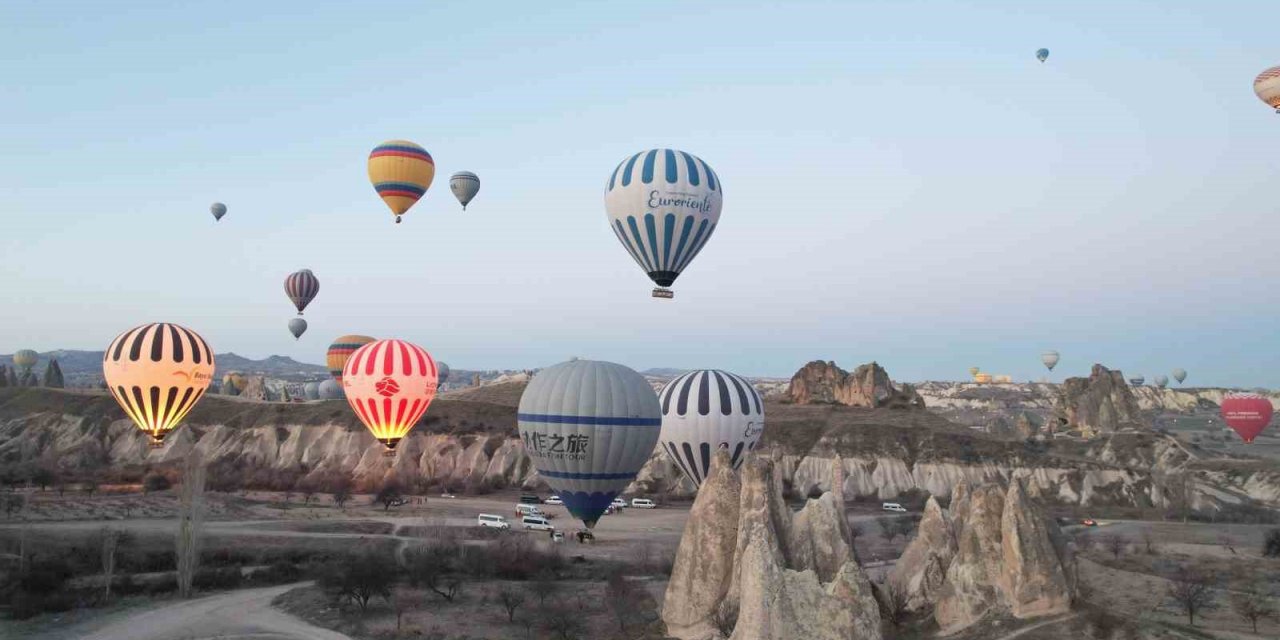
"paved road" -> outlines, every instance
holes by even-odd
[[[272,607],[270,603],[276,596],[309,583],[298,583],[289,585],[243,590],[148,609],[127,611],[104,618],[62,628],[50,633],[33,636],[29,640],[59,640],[73,638],[89,640],[190,640],[216,638],[223,640],[351,640],[348,636],[314,626]]]

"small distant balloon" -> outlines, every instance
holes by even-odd
[[[210,206],[210,210],[216,221],[219,221],[227,213],[227,209],[226,205],[220,202],[215,202]]]
[[[1154,379],[1156,386],[1162,389],[1166,388],[1168,383],[1168,377],[1163,375],[1157,375]]]
[[[1274,66],[1263,71],[1256,77],[1253,86],[1255,93],[1259,99],[1274,109],[1276,113],[1280,113],[1280,66]]]
[[[479,178],[474,173],[467,171],[460,171],[452,175],[450,179],[450,189],[462,206],[464,211],[469,203],[478,193],[480,186]]]
[[[16,352],[12,357],[15,366],[24,371],[30,371],[37,363],[39,357],[36,351],[29,349],[23,349]]]
[[[1133,386],[1142,386],[1146,379],[1142,376],[1138,376],[1129,379],[1130,384]]]
[[[285,290],[289,298],[298,310],[298,315],[302,315],[304,310],[317,295],[320,287],[318,279],[309,269],[303,269],[289,275],[285,282]]]
[[[316,400],[320,399],[320,383],[315,381],[305,383],[303,388],[304,396],[307,400]]]
[[[1052,371],[1061,358],[1057,351],[1050,350],[1042,353],[1041,359],[1043,364],[1051,371]]]
[[[971,376],[972,377],[976,376],[981,371],[979,367],[970,367],[968,370]]]
[[[305,319],[296,317],[289,320],[288,326],[289,331],[294,335],[295,339],[300,338],[307,329],[307,323]]]
[[[327,400],[339,400],[344,398],[343,390],[340,384],[336,380],[331,378],[320,383],[318,389],[320,399]]]
[[[1040,48],[1036,53],[1036,58],[1042,63],[1046,61],[1049,56],[1050,51],[1046,48]]]
[[[1173,378],[1180,384],[1185,380],[1187,376],[1187,372],[1183,369],[1179,368],[1175,368],[1171,373]]]
[[[330,376],[341,386],[343,370],[348,359],[355,351],[366,344],[376,341],[373,337],[361,335],[345,335],[336,339],[329,347],[326,354],[326,363]]]
[[[1235,393],[1225,396],[1221,405],[1221,414],[1225,422],[1242,437],[1245,443],[1251,443],[1270,423],[1273,413],[1273,406],[1270,399],[1260,395],[1247,393]]]

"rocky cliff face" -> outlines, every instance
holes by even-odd
[[[944,635],[955,633],[971,626],[993,613],[1007,613],[1018,618],[1032,618],[1063,613],[1070,609],[1071,594],[1062,550],[1054,544],[1053,525],[1030,501],[1020,483],[1015,481],[1005,490],[995,483],[977,486],[964,503],[963,526],[958,538],[957,552],[947,568],[944,580],[938,591],[934,617]]]
[[[792,378],[786,395],[794,404],[841,404],[854,407],[923,408],[925,403],[910,385],[902,385],[901,389],[895,387],[884,369],[874,362],[860,366],[852,373],[843,370],[833,362],[814,361],[805,365]]]
[[[1089,378],[1069,378],[1061,385],[1059,396],[1054,406],[1055,430],[1076,430],[1086,437],[1092,437],[1125,429],[1141,429],[1150,427],[1140,412],[1137,401],[1120,371],[1112,371],[1099,364],[1095,364]]]
[[[932,495],[928,500],[915,537],[909,544],[889,575],[888,579],[890,587],[905,595],[908,609],[917,610],[934,604],[945,580],[947,570],[957,551],[957,542],[951,519],[942,509]]]
[[[721,450],[714,455],[712,476],[699,493],[680,544],[662,612],[670,635],[685,640],[725,637],[721,631],[731,627],[730,640],[817,639],[881,639],[879,609],[870,583],[852,554],[842,499],[831,492],[808,502],[799,513],[792,514],[783,499],[774,461],[753,455],[743,465],[740,485],[730,467],[728,452]]]

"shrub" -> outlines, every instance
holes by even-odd
[[[1280,529],[1271,529],[1265,534],[1263,553],[1264,557],[1280,557]]]
[[[152,472],[145,476],[142,483],[143,484],[144,492],[148,493],[158,491],[163,491],[168,489],[172,486],[170,480],[163,474]]]

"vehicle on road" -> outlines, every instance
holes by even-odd
[[[904,513],[908,510],[898,503],[886,502],[882,504],[882,510],[886,511]]]
[[[543,502],[548,505],[563,505],[562,499],[557,495],[552,495]]]
[[[1099,525],[1095,520],[1088,518],[1080,520],[1080,524],[1087,527],[1095,527]]]
[[[535,494],[522,494],[519,499],[519,502],[523,504],[541,504],[542,500]]]
[[[630,506],[634,508],[652,509],[657,508],[657,504],[653,500],[645,498],[633,498],[631,501]]]
[[[516,505],[515,514],[518,516],[528,516],[548,518],[550,517],[543,512],[538,505],[520,503]]]
[[[628,505],[625,499],[620,497],[616,497],[610,505],[620,511]]]
[[[492,514],[479,514],[477,518],[477,523],[479,527],[494,528],[502,530],[509,530],[511,526],[504,516]]]
[[[456,499],[457,495],[447,492],[440,494],[441,499],[442,498],[451,499]]]
[[[554,527],[545,517],[535,516],[524,516],[522,519],[523,528],[527,530],[544,531],[555,531]]]

